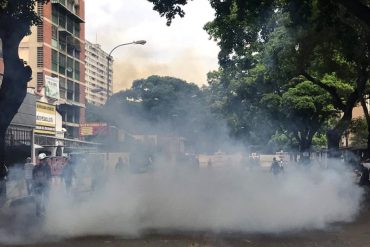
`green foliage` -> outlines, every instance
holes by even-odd
[[[146,79],[136,80],[130,89],[118,93],[112,96],[105,108],[106,117],[111,123],[132,133],[149,134],[172,134],[184,137],[190,145],[195,147],[204,152],[217,151],[218,145],[221,145],[221,140],[225,140],[227,134],[222,123],[218,118],[218,114],[213,114],[211,108],[215,106],[210,105],[211,91],[207,88],[199,89],[196,85],[176,78],[170,77],[151,76]]]
[[[367,123],[365,119],[363,118],[357,118],[352,120],[349,130],[350,130],[350,136],[351,146],[357,148],[363,148],[367,146],[367,140],[368,136]]]
[[[277,132],[292,134],[302,147],[306,148],[311,145],[316,133],[321,133],[329,127],[329,123],[335,115],[340,117],[328,132],[328,144],[332,147],[338,146],[341,136],[349,125],[353,108],[365,94],[369,87],[370,21],[370,0],[355,0],[351,1],[317,0],[294,1],[278,0],[249,1],[241,0],[209,0],[215,12],[215,19],[205,25],[205,29],[220,47],[219,59],[220,71],[209,74],[210,89],[215,93],[212,99],[212,106],[225,116],[233,134],[237,137],[254,139],[261,127],[272,135]],[[188,1],[151,0],[161,14],[171,13],[168,17],[170,22],[179,12],[183,17],[182,6]]]
[[[313,150],[318,151],[319,151],[323,148],[327,147],[327,139],[326,135],[321,133],[318,133],[314,135],[312,142]]]
[[[21,36],[22,35],[30,34],[30,27],[37,24],[41,21],[40,17],[35,10],[36,10],[36,3],[45,4],[50,0],[1,0],[0,5],[0,37],[5,35],[9,35],[14,32]]]

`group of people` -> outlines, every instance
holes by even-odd
[[[35,200],[36,204],[36,214],[40,215],[44,212],[45,208],[45,204],[49,194],[51,182],[52,175],[51,168],[49,164],[49,159],[45,153],[40,153],[38,156],[38,162],[35,166],[31,161],[31,158],[27,158],[26,162],[24,166],[24,177],[27,191],[28,195],[33,196]],[[71,187],[73,178],[75,175],[72,162],[69,158],[64,166],[61,176],[62,175],[66,188],[66,191],[69,192]]]

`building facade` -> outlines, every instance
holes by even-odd
[[[109,58],[109,71],[107,73],[108,61],[108,53],[102,50],[100,44],[94,44],[86,40],[85,52],[86,51],[85,65],[86,69],[85,74],[86,90],[85,92],[86,96],[86,100],[88,103],[100,106],[104,105],[107,99],[107,90],[110,97],[112,94],[112,77],[113,73],[112,66],[113,60]],[[108,74],[109,72],[109,88],[107,88],[108,78]]]
[[[32,27],[32,34],[24,39],[21,43],[19,52],[21,58],[25,60],[31,67],[33,72],[32,79],[27,87],[35,89],[35,93],[40,97],[40,101],[56,106],[57,111],[62,115],[63,122],[63,126],[66,130],[66,137],[73,138],[79,138],[79,128],[81,123],[84,123],[85,117],[85,30],[84,19],[85,5],[84,0],[52,0],[47,4],[37,6],[37,12],[42,18],[42,23],[36,27]]]

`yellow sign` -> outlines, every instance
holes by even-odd
[[[80,129],[80,135],[83,136],[88,136],[93,135],[93,127],[87,127],[81,126]]]
[[[35,133],[40,134],[44,134],[55,135],[56,131],[56,106],[41,102],[36,102],[36,124]]]
[[[84,123],[80,125],[80,135],[83,136],[90,136],[97,135],[106,134],[107,130],[107,123]]]

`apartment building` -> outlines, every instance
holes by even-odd
[[[86,55],[85,62],[85,67],[86,69],[85,74],[86,90],[85,92],[86,96],[86,100],[88,103],[100,106],[104,105],[107,99],[107,90],[110,97],[112,94],[112,90],[113,60],[109,58],[109,71],[107,73],[108,61],[108,53],[102,50],[100,44],[94,44],[86,40],[85,51]],[[108,74],[109,72],[109,87],[107,87],[108,79]]]
[[[32,79],[28,86],[35,89],[35,93],[40,97],[39,101],[56,106],[56,110],[62,115],[63,127],[67,130],[66,137],[73,138],[79,138],[79,132],[80,124],[84,123],[85,117],[85,27],[84,22],[85,0],[51,0],[48,4],[44,5],[38,4],[37,11],[42,18],[42,23],[36,27],[32,27],[32,34],[28,36],[21,42],[20,49],[20,57],[26,61],[31,67],[33,72]]]

